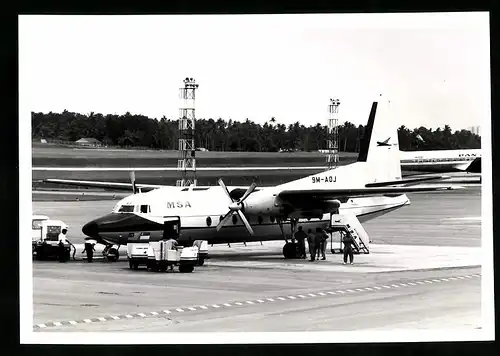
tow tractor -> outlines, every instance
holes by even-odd
[[[32,239],[33,249],[33,255],[35,255],[38,260],[45,260],[59,258],[58,242],[59,236],[63,229],[68,229],[68,225],[60,220],[52,220],[48,219],[40,222],[40,234],[39,239]],[[66,260],[70,260],[71,244],[66,242],[65,246],[66,256]]]

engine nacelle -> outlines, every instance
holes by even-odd
[[[323,208],[327,210],[328,212],[332,212],[340,208],[341,203],[339,200],[335,199],[333,200],[328,200],[321,204]]]
[[[243,212],[253,215],[279,215],[283,214],[284,210],[283,206],[278,197],[277,199],[274,195],[264,194],[258,195],[251,194],[243,203]]]

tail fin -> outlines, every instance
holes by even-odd
[[[397,127],[395,123],[389,116],[388,103],[374,101],[372,105],[367,125],[365,129],[365,134],[360,143],[360,151],[357,162],[308,176],[303,178],[279,185],[281,189],[306,189],[355,188],[353,187],[365,188],[366,184],[401,180],[401,173]]]
[[[373,102],[370,113],[364,136],[360,144],[360,152],[358,158],[358,162],[365,162],[370,173],[371,180],[367,183],[401,180],[401,172],[398,134],[397,129],[397,125],[390,113],[390,101],[381,101],[379,102]],[[375,115],[377,119],[375,122]]]

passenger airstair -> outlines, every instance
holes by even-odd
[[[333,232],[337,231],[343,234],[347,234],[351,236],[354,242],[354,248],[356,253],[360,253],[369,254],[369,246],[370,240],[369,236],[365,230],[362,225],[354,214],[332,214],[330,224],[330,231]],[[341,251],[342,249],[342,237],[340,240]],[[332,245],[332,247],[332,253],[334,250]]]

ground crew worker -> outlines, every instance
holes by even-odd
[[[327,241],[329,236],[328,235],[324,229],[319,228],[319,232],[318,233],[320,237],[320,243],[317,254],[317,258],[319,259],[319,256],[321,252],[322,258],[320,259],[325,260],[326,258],[326,249]]]
[[[63,228],[61,233],[59,234],[58,239],[58,250],[59,262],[65,262],[66,260],[66,249],[65,244],[69,242],[68,241],[66,237],[67,229]]]
[[[350,264],[353,264],[353,259],[354,255],[353,251],[352,244],[353,243],[351,235],[347,233],[345,233],[344,232],[342,241],[344,246],[343,247],[343,258],[344,264],[347,264],[347,258],[349,255]]]
[[[320,228],[316,228],[316,233],[314,234],[315,238],[315,255],[316,255],[318,260],[319,260],[321,249],[322,249],[323,235],[321,230],[323,230]],[[325,258],[325,256],[323,256],[323,261]]]
[[[298,244],[299,252],[299,258],[304,259],[306,258],[305,243],[305,239],[307,238],[307,234],[303,231],[302,226],[298,226],[298,230],[294,235],[294,236]]]
[[[85,241],[84,247],[84,251],[82,251],[82,253],[86,252],[88,262],[91,263],[93,260],[93,252],[95,251],[94,246],[97,242],[91,238],[86,238]]]
[[[178,243],[174,238],[170,237],[169,237],[165,244],[166,249],[169,250],[177,250]],[[170,270],[173,270],[174,265],[172,264],[170,264]]]
[[[314,261],[315,259],[316,252],[315,249],[315,236],[312,231],[311,229],[308,229],[307,237],[308,245],[310,256],[310,261]]]

